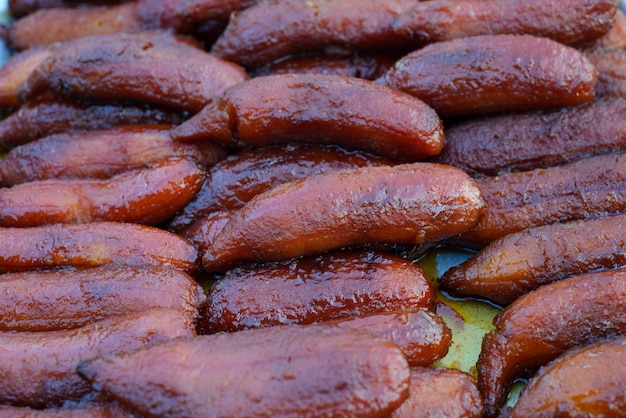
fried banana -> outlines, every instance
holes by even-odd
[[[60,224],[29,228],[0,228],[0,273],[16,272],[64,267],[93,267],[108,264],[118,264],[140,266],[150,265],[165,266],[179,269],[190,274],[197,272],[198,253],[196,249],[186,240],[172,233],[153,227],[128,223],[99,222],[86,224]]]
[[[626,271],[619,270],[596,273],[590,273],[565,279],[542,287],[519,298],[500,313],[494,321],[495,329],[485,336],[477,364],[479,388],[483,397],[487,416],[495,416],[505,400],[506,391],[514,379],[547,363],[574,347],[590,343],[626,332]]]
[[[475,378],[469,374],[455,369],[412,367],[409,391],[409,398],[397,409],[391,414],[389,418],[415,418],[448,417],[481,418],[483,414],[482,400],[478,391]]]
[[[624,391],[626,384],[626,369],[622,367],[626,354],[626,337],[622,336],[575,349],[569,351],[540,370],[527,384],[515,405],[507,416],[513,418],[567,416],[582,416],[605,417],[620,416],[626,414],[626,395]]]
[[[38,180],[57,179],[100,179],[110,177],[133,169],[144,168],[159,161],[175,157],[183,157],[196,160],[204,167],[211,167],[225,157],[226,153],[220,146],[207,142],[197,143],[184,143],[173,141],[169,135],[170,125],[134,125],[101,130],[73,132],[53,135],[13,148],[0,161],[0,185],[9,186]]]
[[[445,356],[449,349],[452,339],[451,331],[440,316],[427,308],[420,308],[413,312],[385,312],[341,320],[328,321],[324,324],[335,324],[340,327],[366,331],[378,337],[389,339],[401,348],[410,366],[428,366]]]
[[[229,271],[211,286],[199,325],[203,332],[236,331],[244,329],[285,324],[303,324],[384,312],[409,311],[432,305],[435,297],[434,290],[421,268],[404,259],[380,253],[368,252],[336,252],[314,257],[305,257],[288,262],[248,267],[240,267]]]
[[[168,228],[177,231],[186,228],[217,211],[225,211],[239,209],[256,195],[284,183],[311,175],[335,170],[356,168],[366,166],[392,165],[393,161],[358,151],[347,151],[336,146],[289,145],[264,148],[240,152],[230,156],[209,168],[204,184],[192,202],[185,206],[168,224]],[[197,140],[194,144],[211,142]],[[0,161],[0,174],[2,171],[2,161]]]
[[[160,31],[150,31],[138,33],[120,33],[109,35],[89,36],[64,43],[35,69],[20,88],[18,96],[22,101],[30,99],[43,91],[50,89],[71,98],[79,98],[83,100],[131,100],[167,106],[191,112],[198,112],[215,96],[221,95],[225,89],[248,79],[247,74],[241,67],[218,58],[168,32]]]
[[[92,102],[74,101],[57,94],[45,93],[27,102],[16,111],[0,121],[0,150],[6,151],[13,147],[55,134],[77,131],[96,130],[128,125],[146,125],[179,124],[185,120],[184,112],[161,106],[124,102]]]
[[[196,318],[200,306],[205,298],[203,290],[190,276],[178,270],[157,266],[116,266],[112,265],[85,269],[67,269],[51,271],[41,271],[3,274],[0,279],[0,331],[25,331],[36,332],[78,328],[111,317],[156,309],[178,309]]]
[[[408,396],[409,368],[402,352],[396,345],[386,340],[376,338],[366,333],[329,326],[312,325],[300,326],[291,325],[178,339],[114,356],[105,356],[81,363],[78,369],[79,374],[93,385],[120,402],[147,416],[191,416],[198,417],[221,416],[292,417],[314,414],[321,416],[386,417]]]
[[[529,228],[516,233],[509,234],[495,241],[465,262],[447,271],[439,280],[442,289],[455,296],[469,296],[483,298],[501,305],[507,305],[524,294],[546,284],[572,276],[599,270],[626,267],[626,215],[609,216]]]
[[[77,329],[45,332],[0,332],[2,359],[0,366],[0,402],[13,405],[40,408],[44,407],[59,406],[65,401],[76,401],[93,390],[75,371],[80,362],[105,354],[127,351],[157,342],[179,337],[190,337],[194,335],[193,318],[187,311],[168,309],[159,309],[106,319]]]
[[[339,76],[318,74],[286,74],[254,78],[227,90],[224,95],[212,101],[198,114],[171,131],[176,140],[207,140],[231,147],[258,147],[295,142],[304,143],[331,144],[373,153],[381,156],[410,162],[438,154],[444,145],[443,127],[440,119],[432,109],[421,101],[413,97],[367,80]]]
[[[307,52],[322,51],[332,46],[349,50],[408,51],[411,45],[402,37],[393,32],[391,25],[392,20],[401,12],[416,4],[418,0],[390,0],[383,3],[376,0],[347,0],[341,1],[325,0],[300,1],[296,0],[272,0],[260,2],[232,16],[224,32],[211,48],[211,52],[222,58],[236,62],[248,68],[254,68],[274,61],[280,58]]]
[[[511,233],[518,232],[526,228],[556,223],[624,213],[626,209],[626,154],[612,154],[587,158],[565,165],[514,173],[507,173],[500,176],[476,179],[478,186],[487,205],[487,210],[476,226],[461,236],[459,240],[467,246],[482,247]]]
[[[105,179],[57,179],[34,181],[0,189],[0,227],[31,227],[49,224],[65,223],[114,222],[128,222],[149,225],[156,225],[168,219],[194,198],[204,182],[205,171],[195,160],[187,158],[171,158],[154,163],[150,167],[134,169]]]
[[[478,118],[455,124],[445,130],[446,145],[440,154],[432,159],[437,162],[454,165],[463,169],[474,176],[496,176],[509,172],[526,171],[538,168],[545,168],[572,162],[591,156],[626,151],[626,100],[619,98],[606,98],[592,101],[579,106],[566,107],[554,110],[533,111]]]
[[[438,241],[469,229],[478,221],[484,210],[484,202],[475,182],[463,171],[454,167],[427,163],[414,163],[394,166],[368,167],[351,170],[341,170],[311,176],[284,184],[256,196],[234,215],[210,244],[203,257],[203,266],[208,271],[224,270],[238,263],[253,261],[277,261],[339,248],[374,243],[394,243],[419,244]]]
[[[546,38],[527,35],[482,35],[430,44],[403,57],[380,80],[384,84],[417,97],[435,109],[441,117],[480,115],[534,109],[553,108],[584,103],[594,99],[598,76],[595,68],[580,51]]]
[[[616,20],[617,3],[613,0],[554,0],[549,2],[542,0],[509,1],[475,0],[434,0],[421,2],[399,15],[392,23],[393,30],[420,45],[471,36],[505,34],[514,35],[530,35],[548,38],[566,45],[575,46],[594,41],[609,32]]]

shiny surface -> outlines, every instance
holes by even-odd
[[[222,58],[234,61],[251,68],[294,54],[326,49],[329,45],[347,50],[379,50],[388,51],[392,49],[406,50],[410,44],[392,31],[390,23],[397,14],[415,4],[418,0],[389,0],[382,3],[377,0],[345,0],[340,2],[329,0],[300,1],[296,0],[273,0],[260,2],[233,16],[222,35],[212,47],[211,52]]]
[[[626,369],[622,367],[626,354],[626,337],[621,337],[582,347],[568,352],[543,368],[530,380],[517,403],[509,414],[510,418],[535,417],[550,417],[554,416],[567,417],[583,416],[604,417],[623,416],[626,412]]]
[[[527,0],[523,2],[468,0],[433,0],[420,3],[399,15],[392,23],[394,30],[418,44],[422,44],[466,37],[490,34],[525,34],[549,38],[561,43],[574,46],[591,41],[605,34],[613,25],[617,8],[615,0],[554,0],[550,1],[538,0]]]
[[[199,111],[212,97],[219,95],[227,88],[247,79],[247,75],[241,67],[213,56],[166,31],[153,31],[130,34],[126,33],[85,37],[64,43],[54,53],[38,66],[20,87],[19,96],[21,100],[31,99],[48,88],[69,97],[77,97],[83,100],[133,100],[162,105],[193,112]]]
[[[434,301],[434,290],[421,269],[406,260],[381,253],[365,252],[337,252],[314,257],[306,257],[288,262],[264,265],[257,267],[239,267],[225,273],[208,291],[206,307],[200,325],[206,332],[233,331],[249,328],[298,323],[309,323],[333,319],[347,318],[368,314],[399,311],[412,311],[421,307],[430,307]]]
[[[189,242],[174,234],[152,227],[134,224],[107,222],[100,222],[87,224],[65,225],[60,224],[29,228],[0,228],[0,238],[4,244],[0,249],[0,272],[15,272],[68,266],[79,267],[99,266],[105,264],[118,263],[130,265],[160,265],[176,268],[191,274],[197,272],[197,251]]]
[[[364,417],[386,417],[408,396],[409,368],[400,349],[389,341],[375,338],[365,333],[328,326],[309,326],[283,326],[203,336],[158,344],[134,352],[101,358],[82,363],[78,370],[82,376],[117,399],[133,406],[140,413],[151,416],[240,416],[252,413],[256,417],[339,416]],[[155,363],[160,367],[147,367]]]
[[[507,305],[522,295],[543,285],[571,276],[599,270],[626,267],[626,215],[615,215],[580,221],[566,222],[526,229],[503,237],[495,241],[464,263],[449,270],[439,281],[442,288],[459,297],[473,296],[489,300],[500,305]]]
[[[529,227],[623,213],[626,209],[626,155],[615,154],[592,157],[564,165],[515,173],[507,173],[499,176],[477,179],[478,186],[487,205],[487,211],[475,227],[460,237],[460,241],[472,246],[481,247],[508,234],[520,231]]]
[[[160,267],[108,266],[85,269],[69,269],[54,271],[11,273],[2,274],[0,282],[0,331],[51,331],[77,328],[104,319],[159,308],[180,310],[194,317],[205,296],[199,285],[189,276],[178,270]]]
[[[194,160],[185,158],[172,158],[154,163],[148,167],[127,171],[107,179],[55,179],[34,181],[0,189],[0,227],[31,227],[49,224],[103,222],[128,222],[149,225],[156,225],[168,219],[193,199],[204,181],[205,170]]]
[[[226,153],[221,147],[210,143],[183,143],[173,141],[169,135],[170,126],[139,126],[135,125],[94,131],[57,134],[11,149],[0,161],[0,185],[10,186],[30,181],[49,179],[69,179],[106,178],[134,169],[142,168],[172,157],[183,157],[196,160],[203,167],[210,167],[225,157]]]
[[[279,146],[256,149],[232,154],[208,169],[206,180],[194,200],[184,207],[167,225],[168,229],[179,230],[201,220],[206,216],[212,216],[216,211],[233,210],[241,208],[256,195],[284,183],[311,175],[335,170],[392,164],[392,161],[357,151],[349,152],[335,146],[293,145]],[[205,141],[198,141],[194,143],[205,143]]]
[[[433,417],[446,418],[479,418],[483,416],[483,410],[482,401],[476,385],[476,381],[471,375],[454,369],[436,368],[422,368],[416,367],[411,369],[411,382],[409,388],[409,398],[396,410],[391,414],[390,418],[429,418]]]
[[[436,241],[469,229],[483,213],[484,204],[474,181],[462,171],[452,167],[426,163],[416,163],[387,167],[368,167],[359,169],[336,171],[312,176],[288,183],[256,196],[234,215],[203,254],[203,266],[208,271],[225,270],[229,265],[249,261],[276,261],[339,248],[372,243],[396,243],[417,244]]]
[[[351,149],[357,149],[386,157],[407,161],[422,159],[439,153],[444,144],[443,129],[440,119],[433,110],[418,99],[370,81],[347,77],[317,74],[286,74],[254,78],[227,90],[221,98],[212,101],[199,113],[172,131],[173,138],[180,140],[208,140],[232,147],[255,147],[291,143],[309,143],[332,144]]]
[[[104,353],[113,353],[127,351],[149,344],[177,337],[188,337],[194,335],[193,318],[190,314],[179,310],[169,310],[162,309],[131,314],[96,322],[77,329],[46,332],[36,332],[0,333],[0,350],[3,360],[0,364],[0,402],[23,406],[40,407],[58,405],[65,400],[77,400],[91,391],[90,385],[76,374],[76,368],[81,361],[92,358]],[[30,383],[34,380],[40,384],[34,385]]]
[[[524,171],[558,165],[571,162],[592,156],[626,151],[626,100],[619,98],[608,98],[597,100],[578,106],[560,108],[555,110],[505,114],[497,116],[477,118],[453,125],[445,130],[446,146],[439,155],[434,158],[437,162],[454,165],[463,169],[475,176],[489,175],[494,176],[511,172]]]
[[[382,80],[384,84],[417,97],[435,109],[441,117],[480,115],[529,109],[538,109],[581,104],[593,100],[597,81],[596,69],[579,51],[548,39],[526,35],[484,35],[474,37],[457,39],[430,44],[403,57],[387,73]]]
[[[487,416],[495,416],[505,400],[506,391],[515,378],[519,377],[524,373],[547,363],[572,348],[624,333],[626,329],[626,270],[586,274],[569,278],[544,286],[519,298],[500,313],[494,322],[496,329],[485,337],[477,366],[479,387],[483,396]]]
[[[146,124],[155,125],[181,123],[184,119],[184,113],[165,107],[143,104],[135,104],[123,101],[115,102],[79,102],[68,99],[60,95],[48,93],[43,93],[24,104],[17,110],[0,121],[0,150],[8,150],[15,146],[23,144],[51,135],[79,131],[103,129],[126,125]]]

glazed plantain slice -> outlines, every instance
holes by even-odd
[[[519,297],[543,285],[572,276],[599,270],[626,267],[626,246],[623,238],[626,234],[626,215],[614,215],[577,221],[559,223],[531,228],[507,235],[493,242],[468,260],[461,264],[448,270],[439,280],[442,289],[457,297],[479,297],[503,306],[511,303]]]
[[[409,367],[401,350],[393,343],[362,332],[321,325],[290,325],[178,339],[115,356],[103,356],[80,364],[77,372],[95,387],[146,416],[251,416],[264,417],[309,415],[312,411],[321,416],[386,417],[408,397]]]
[[[572,277],[542,287],[521,297],[503,310],[494,321],[495,329],[485,336],[477,365],[479,387],[484,400],[485,409],[487,416],[496,416],[505,400],[506,391],[514,379],[543,365],[574,347],[590,343],[626,332],[626,270],[615,270]]]

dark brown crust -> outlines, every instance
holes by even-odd
[[[222,278],[213,284],[208,292],[203,318],[199,322],[202,332],[210,333],[289,324],[302,324],[385,312],[408,311],[431,306],[434,300],[434,290],[421,268],[406,260],[381,253],[363,252],[347,253],[337,252],[314,257],[306,257],[283,263],[277,263],[255,267],[243,267],[228,271]]]
[[[432,417],[451,418],[457,417],[472,418],[481,418],[483,414],[482,400],[476,384],[475,378],[469,374],[455,369],[439,368],[430,368],[412,367],[411,372],[411,381],[409,391],[409,398],[396,410],[391,414],[390,418],[428,418]]]
[[[134,266],[104,266],[88,269],[67,269],[56,271],[39,272],[7,273],[0,277],[0,331],[24,331],[39,332],[78,328],[103,319],[154,309],[176,309],[186,312],[193,317],[197,316],[197,310],[205,298],[202,290],[192,278],[183,272],[169,268],[153,266],[138,267]]]
[[[407,11],[399,15],[392,23],[395,31],[418,44],[438,42],[465,37],[492,34],[525,34],[549,38],[566,45],[575,46],[593,41],[607,33],[611,28],[615,20],[617,6],[615,0],[560,0],[547,2],[543,0],[527,0],[522,2],[471,0],[434,0],[421,2]]]
[[[487,210],[477,225],[470,231],[462,235],[460,242],[476,247],[482,247],[495,240],[526,228],[555,223],[621,213],[626,212],[626,155],[606,155],[588,158],[566,165],[517,173],[510,173],[495,177],[477,179],[478,185],[487,204]]]
[[[50,135],[75,131],[104,129],[122,125],[148,124],[152,125],[165,124],[179,124],[185,119],[184,112],[164,107],[144,104],[123,102],[77,102],[49,92],[30,100],[0,122],[0,150],[7,150],[15,146],[30,142]]]
[[[389,339],[401,348],[410,366],[428,366],[446,355],[452,340],[452,334],[441,317],[427,308],[421,308],[414,312],[386,312],[342,320],[332,321],[340,327],[366,331],[378,337]]]
[[[229,24],[222,35],[210,50],[219,57],[239,63],[250,68],[273,62],[279,58],[310,51],[321,51],[331,46],[351,49],[388,51],[392,49],[407,51],[410,44],[392,30],[391,21],[401,12],[416,4],[416,0],[392,0],[382,3],[376,0],[345,0],[340,2],[329,0],[300,1],[296,0],[271,0],[261,2],[231,16]]]
[[[133,100],[167,106],[193,112],[200,111],[211,98],[221,95],[226,88],[246,80],[248,76],[241,67],[218,58],[166,31],[151,31],[131,34],[127,33],[83,37],[63,44],[49,57],[38,66],[20,87],[19,96],[21,100],[27,100],[49,88],[68,97],[84,100]]]
[[[385,242],[417,244],[441,240],[445,237],[458,234],[472,227],[483,213],[484,203],[474,181],[462,171],[453,167],[426,163],[415,163],[386,167],[368,167],[352,170],[344,170],[315,175],[282,185],[256,196],[234,215],[210,245],[203,258],[203,266],[209,271],[226,269],[236,263],[250,261],[276,261],[348,246]]]
[[[464,263],[447,271],[439,280],[442,288],[455,296],[472,296],[486,299],[501,305],[507,305],[522,295],[543,285],[571,276],[603,269],[626,267],[626,215],[615,215],[580,221],[575,221],[531,228],[505,236],[495,241]]]
[[[626,369],[620,366],[626,357],[626,337],[612,339],[569,351],[540,370],[526,385],[514,407],[507,416],[511,418],[519,418],[535,416],[587,416],[602,417],[618,416],[626,413],[626,396],[624,392],[626,385]]]
[[[569,349],[626,332],[626,270],[590,273],[574,277],[544,286],[523,296],[510,305],[499,314],[494,322],[496,329],[485,336],[477,365],[479,386],[485,403],[485,409],[488,416],[495,416],[505,400],[506,391],[514,379],[554,359]]]
[[[408,396],[409,368],[401,351],[395,344],[360,332],[329,326],[284,326],[202,336],[163,343],[115,356],[102,357],[80,364],[78,373],[121,402],[130,405],[144,416],[196,416],[198,411],[210,411],[218,416],[305,416],[314,411],[320,416],[387,417]]]
[[[221,97],[211,102],[199,113],[172,131],[173,138],[180,140],[207,140],[233,147],[258,147],[295,142],[304,143],[333,144],[350,149],[357,149],[394,159],[405,161],[414,161],[438,154],[444,145],[443,129],[441,121],[435,112],[421,101],[408,95],[370,81],[341,76],[314,74],[285,74],[254,78],[230,89]]]
[[[168,134],[171,126],[155,125],[134,125],[103,130],[57,134],[14,148],[0,160],[0,185],[9,186],[36,180],[57,179],[86,179],[107,178],[134,169],[143,168],[168,158],[179,157],[194,159],[204,167],[210,167],[225,157],[225,152],[220,146],[206,142],[196,144],[173,141]]]
[[[474,176],[488,175],[495,176],[510,172],[524,171],[564,164],[592,156],[626,151],[626,100],[618,98],[608,98],[573,107],[566,107],[555,110],[518,113],[474,119],[451,126],[445,130],[446,146],[433,161],[458,166]]]
[[[197,271],[197,251],[189,242],[174,234],[156,228],[141,225],[106,222],[71,225],[57,225],[29,228],[0,228],[0,237],[4,244],[0,253],[0,272],[15,272],[63,267],[92,267],[115,263],[138,266],[147,265],[159,265],[176,268],[192,274]]]
[[[341,169],[356,168],[366,166],[392,165],[392,161],[358,151],[350,152],[334,146],[292,145],[279,147],[270,147],[247,151],[232,155],[221,161],[209,169],[204,184],[192,202],[183,208],[168,224],[168,228],[177,231],[190,226],[195,222],[217,211],[234,210],[242,207],[256,195],[284,183],[315,174]],[[2,164],[0,160],[0,173]]]
[[[399,60],[383,79],[385,84],[419,98],[436,110],[441,117],[487,114],[532,109],[551,108],[581,104],[594,99],[597,76],[594,66],[577,50],[548,39],[526,35],[484,35],[434,43],[411,53]]]
[[[148,225],[157,225],[167,220],[194,198],[203,183],[205,172],[196,161],[186,158],[170,158],[156,163],[148,167],[127,171],[107,179],[60,179],[34,181],[0,189],[0,227],[29,227],[59,223],[84,223],[104,221],[119,222],[130,222]]]
[[[76,368],[80,362],[101,355],[127,351],[147,345],[177,337],[190,337],[194,335],[193,319],[190,314],[178,310],[158,309],[104,320],[72,330],[37,332],[0,333],[0,344],[3,360],[0,364],[0,402],[9,404],[34,407],[59,406],[62,401],[77,400],[91,391],[90,385],[76,374]]]

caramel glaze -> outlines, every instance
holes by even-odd
[[[107,178],[134,169],[142,168],[172,157],[184,157],[198,161],[202,167],[210,167],[225,157],[226,153],[220,146],[206,142],[200,143],[184,143],[173,141],[169,135],[170,126],[131,125],[103,130],[74,132],[52,135],[12,149],[0,161],[0,185],[10,186],[31,181],[50,179],[70,179]]]
[[[555,110],[546,110],[515,113],[474,119],[453,125],[445,130],[446,146],[433,160],[437,162],[458,166],[474,176],[495,176],[511,172],[524,171],[564,164],[592,156],[626,151],[626,104],[626,100],[619,98],[604,98],[578,106],[566,107]]]
[[[162,31],[149,31],[138,33],[118,33],[109,35],[89,36],[64,43],[35,69],[20,88],[18,96],[23,101],[32,98],[43,91],[50,89],[67,96],[84,100],[132,100],[167,106],[197,113],[212,97],[221,95],[225,89],[246,80],[248,76],[242,68],[232,63],[224,61],[185,41],[168,32]]]
[[[211,243],[233,216],[236,210],[229,210],[225,211],[217,211],[206,215],[186,228],[176,232],[178,234],[186,239],[197,249],[199,254],[203,254],[208,248]]]
[[[15,272],[62,267],[92,267],[115,263],[138,266],[153,265],[177,268],[190,274],[197,272],[197,251],[188,241],[174,234],[157,228],[129,223],[98,222],[86,224],[60,224],[28,228],[0,228],[0,237],[3,244],[0,248],[0,272]]]
[[[483,396],[486,414],[495,417],[505,400],[506,391],[513,380],[556,358],[569,349],[626,332],[626,270],[617,270],[597,273],[590,273],[565,279],[542,287],[521,297],[503,310],[494,321],[495,329],[485,336],[477,365],[479,387]]]
[[[543,285],[571,276],[603,269],[626,267],[626,215],[615,215],[578,221],[566,222],[531,228],[507,235],[493,242],[464,263],[447,271],[439,280],[442,289],[455,296],[463,297],[471,296],[486,299],[501,305],[507,305],[522,295]]]
[[[66,269],[54,271],[7,273],[0,277],[0,331],[31,331],[36,332],[78,328],[106,318],[155,309],[179,309],[195,317],[198,309],[205,298],[203,291],[191,277],[181,271],[165,267],[149,266],[141,267],[135,266],[112,265],[85,269]]]
[[[178,337],[189,337],[195,335],[192,315],[181,310],[159,309],[106,319],[77,329],[45,332],[0,332],[0,344],[3,360],[0,364],[0,401],[7,404],[40,408],[48,406],[60,406],[61,401],[76,400],[91,392],[90,385],[75,372],[79,362],[101,355],[131,350],[160,341]]]
[[[626,411],[626,396],[624,392],[626,385],[626,369],[622,365],[626,356],[626,337],[622,336],[575,349],[569,351],[540,370],[528,383],[508,416],[512,418],[533,417],[576,416],[611,417],[624,415]]]
[[[469,246],[482,247],[508,234],[521,231],[525,228],[607,215],[623,213],[626,209],[626,155],[605,155],[587,158],[565,165],[516,173],[508,173],[500,176],[477,179],[478,186],[487,204],[487,211],[475,227],[460,237],[460,241]]]
[[[0,106],[9,107],[18,107],[22,104],[18,99],[18,92],[20,87],[33,71],[38,66],[47,58],[54,53],[56,46],[45,46],[43,47],[38,47],[25,51],[14,54],[0,67]]]
[[[609,32],[615,22],[617,6],[614,0],[560,0],[548,2],[541,0],[527,0],[523,2],[507,2],[476,0],[435,0],[419,3],[401,14],[393,22],[393,30],[420,45],[454,39],[482,35],[511,34],[525,34],[549,38],[566,45],[575,46],[593,41]]]
[[[226,270],[237,263],[252,261],[277,261],[339,248],[374,243],[395,243],[418,244],[437,241],[470,229],[483,214],[484,203],[475,182],[463,171],[454,167],[425,163],[397,165],[335,171],[311,176],[282,185],[256,196],[234,215],[210,244],[203,257],[203,266],[208,271]]]
[[[391,414],[389,418],[428,418],[432,417],[449,418],[463,417],[468,418],[481,418],[483,414],[482,400],[476,384],[476,380],[472,375],[455,369],[411,367],[411,379],[409,389],[409,398],[397,409]]]
[[[378,337],[389,339],[401,348],[410,366],[428,366],[446,355],[452,340],[452,334],[441,317],[427,308],[420,308],[412,312],[384,312],[341,320],[325,321],[326,324],[335,324],[341,327],[366,331]]]
[[[302,326],[290,325],[228,333],[222,333],[174,340],[114,356],[101,357],[80,364],[77,371],[92,384],[145,416],[250,416],[263,417],[286,416],[309,416],[313,410],[321,416],[386,417],[408,397],[409,367],[401,350],[392,342],[374,337],[366,333],[329,326],[311,325]]]
[[[549,108],[581,104],[594,99],[597,76],[595,68],[580,51],[548,39],[527,35],[483,35],[430,44],[403,57],[386,74],[380,82],[417,97],[435,109],[442,118],[457,116],[472,116],[521,110]]]
[[[617,97],[626,98],[626,72],[624,69],[626,65],[626,50],[622,49],[608,48],[593,48],[595,49],[585,50],[585,55],[590,62],[596,67],[598,74],[598,82],[596,90],[597,96],[604,97]]]
[[[128,171],[106,179],[56,179],[35,181],[0,189],[0,227],[29,227],[59,223],[85,223],[102,221],[127,222],[149,225],[156,225],[168,219],[191,200],[199,190],[204,180],[205,171],[194,160],[186,158],[169,158],[155,163],[151,166]]]
[[[435,112],[421,101],[413,97],[367,80],[332,75],[314,74],[284,74],[254,78],[227,90],[223,96],[212,101],[199,113],[173,130],[173,138],[180,140],[207,140],[231,147],[257,147],[295,142],[339,145],[347,149],[356,149],[403,161],[413,161],[438,154],[444,145],[443,129],[441,121]]]
[[[351,50],[408,51],[411,44],[392,30],[391,22],[401,12],[416,4],[418,0],[393,0],[382,3],[376,0],[345,0],[340,2],[329,0],[296,1],[292,0],[272,0],[260,2],[232,16],[228,25],[222,35],[212,47],[211,52],[224,59],[231,60],[251,69],[274,61],[280,58],[300,53],[325,50],[330,46]]]
[[[284,183],[311,175],[335,170],[355,168],[366,166],[392,165],[393,161],[357,151],[350,152],[336,146],[286,145],[239,152],[226,158],[209,168],[204,184],[192,202],[185,206],[168,224],[168,228],[178,231],[217,211],[232,210],[241,208],[256,195]],[[197,141],[193,144],[214,144],[204,141]]]
[[[122,125],[144,125],[180,124],[185,118],[184,112],[161,106],[121,101],[107,102],[94,102],[74,101],[57,94],[46,92],[25,103],[16,111],[0,121],[0,150],[8,150],[15,146],[27,143],[50,135],[75,131],[106,129]]]
[[[434,300],[434,290],[421,268],[404,259],[380,253],[368,252],[336,252],[317,256],[305,257],[291,261],[258,266],[236,268],[225,273],[223,277],[213,284],[207,295],[204,316],[199,323],[204,332],[233,331],[251,328],[294,323],[305,324],[320,321],[345,318],[388,311],[408,311],[431,306]]]

